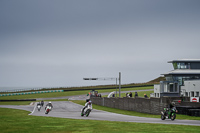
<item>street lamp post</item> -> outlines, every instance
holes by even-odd
[[[119,97],[121,97],[121,72],[119,72]]]

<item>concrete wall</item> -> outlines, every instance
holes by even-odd
[[[134,111],[143,113],[156,114],[160,114],[160,113],[163,109],[163,108],[167,106],[170,102],[175,101],[181,100],[181,98],[179,97],[172,97],[152,98],[145,98],[141,97],[131,98],[123,97],[125,98],[118,98],[96,97],[91,97],[91,99],[93,103],[98,105],[103,106],[120,109],[125,110]],[[185,106],[191,103],[187,102],[188,104],[182,104]],[[189,98],[184,99],[187,101],[188,101]],[[192,105],[195,103],[192,103],[191,104]],[[184,103],[183,101],[182,103]]]
[[[105,98],[96,97],[92,97],[91,99],[93,103],[99,105],[114,108],[125,110],[134,111],[145,113],[156,114],[160,114],[160,112],[166,104],[166,100],[165,100],[158,98],[144,98],[140,97],[134,98],[125,98],[127,97],[121,98],[109,98],[103,97]]]

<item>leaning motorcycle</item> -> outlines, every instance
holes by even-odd
[[[45,114],[47,114],[51,111],[52,107],[51,106],[47,106],[45,109]]]
[[[83,110],[82,108],[81,111],[81,116],[85,116],[84,115],[87,117],[88,117],[92,109],[92,106],[91,105],[87,105],[89,106]]]
[[[175,120],[176,116],[176,114],[178,111],[177,112],[176,107],[171,108],[173,109],[165,108],[164,107],[164,111],[161,111],[161,119],[164,120],[167,118],[173,120]]]
[[[39,103],[37,106],[38,112],[39,110],[40,112],[41,106]]]

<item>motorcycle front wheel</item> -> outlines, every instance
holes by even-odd
[[[49,110],[48,110],[44,113],[47,114],[49,113]]]
[[[176,114],[172,114],[171,119],[172,120],[174,120],[176,118]]]
[[[87,110],[86,113],[86,117],[88,117],[90,113],[90,110]]]

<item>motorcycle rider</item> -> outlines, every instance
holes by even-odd
[[[175,102],[171,102],[169,105],[169,109],[170,113],[173,107],[174,109],[174,107],[177,108],[175,106]],[[176,113],[178,112],[176,109]]]
[[[41,105],[39,101],[37,104],[38,105],[36,106]]]
[[[90,99],[87,103],[86,101],[84,108],[82,109],[82,113],[84,113],[85,108],[88,108],[86,107],[91,106],[91,110],[92,108],[92,101]]]
[[[39,101],[37,104],[38,111],[40,111],[41,107],[41,103]]]
[[[41,101],[41,105],[43,106],[44,105],[44,101]]]
[[[53,106],[51,102],[51,101],[46,105],[45,109],[46,111],[46,107],[49,106],[50,106],[52,110]]]
[[[168,109],[164,112],[166,116],[167,115],[169,111],[171,113],[172,108],[175,107],[175,102],[171,102],[168,106]]]
[[[168,107],[170,108],[168,109],[172,109],[175,105],[175,102],[171,102]]]

